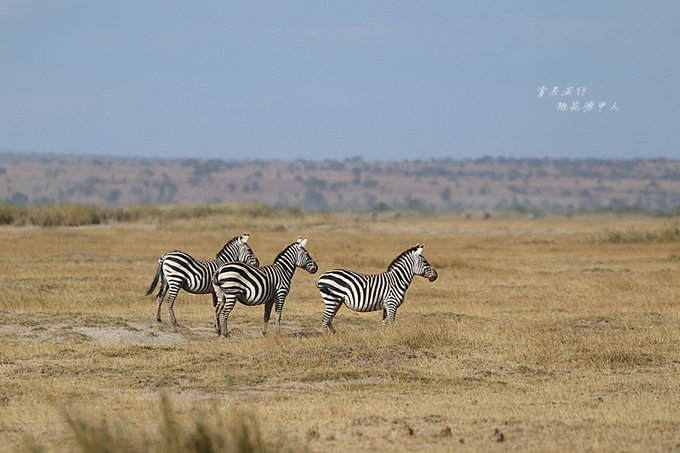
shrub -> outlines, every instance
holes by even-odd
[[[56,226],[72,226],[95,225],[110,222],[134,222],[138,221],[165,222],[178,220],[197,219],[215,216],[228,216],[258,218],[274,218],[278,216],[290,216],[299,217],[303,215],[299,209],[293,208],[286,211],[267,205],[251,203],[241,204],[174,205],[156,206],[126,206],[107,208],[88,205],[58,204],[47,204],[35,206],[24,206],[9,202],[6,202],[0,206],[0,225],[13,224],[17,225],[30,224],[43,227]]]
[[[28,218],[30,223],[37,226],[77,226],[98,224],[102,223],[105,218],[104,209],[93,206],[77,205],[44,205],[35,207],[29,210]]]
[[[630,229],[626,231],[608,231],[592,239],[593,242],[606,243],[657,243],[680,242],[680,223],[674,222],[652,230],[648,230]]]
[[[8,225],[11,224],[17,224],[25,222],[26,215],[28,211],[26,207],[7,202],[4,202],[0,207],[0,224]]]

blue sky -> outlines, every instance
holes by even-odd
[[[680,1],[618,2],[483,1],[479,2],[316,1],[246,2],[214,1],[67,1],[0,0],[0,151],[92,154],[148,157],[185,157],[235,159],[342,159],[359,155],[366,160],[450,158],[463,159],[485,156],[599,158],[680,157],[680,87]],[[549,88],[542,99],[537,96],[540,86]],[[585,86],[584,96],[575,94]],[[558,96],[549,95],[556,86]]]

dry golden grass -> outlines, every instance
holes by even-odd
[[[267,219],[221,215],[153,224],[116,224],[94,227],[0,228],[0,289],[0,450],[8,451],[37,446],[53,451],[78,448],[72,420],[90,420],[95,430],[107,425],[138,443],[163,445],[161,394],[167,394],[180,426],[199,420],[219,432],[233,416],[254,418],[269,448],[307,448],[312,451],[496,450],[502,433],[503,451],[666,451],[680,448],[680,309],[680,242],[657,240],[616,241],[616,237],[658,238],[668,220],[606,216],[574,218],[464,220],[449,216],[373,220],[347,215],[275,216]],[[381,313],[359,314],[342,307],[334,321],[338,335],[322,335],[319,330],[323,306],[312,276],[299,269],[284,309],[281,335],[260,336],[263,309],[237,305],[230,317],[231,338],[219,339],[214,332],[210,297],[181,293],[174,309],[183,328],[173,329],[163,306],[163,324],[156,323],[154,299],[143,296],[152,279],[158,257],[167,250],[182,249],[201,259],[211,258],[228,239],[249,230],[253,249],[264,265],[300,234],[310,236],[308,249],[323,271],[340,266],[367,272],[381,272],[399,252],[424,240],[426,257],[440,272],[436,283],[416,278],[392,328],[381,328]]]

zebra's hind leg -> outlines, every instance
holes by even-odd
[[[214,325],[216,332],[220,337],[221,331],[218,309],[224,304],[225,298],[225,294],[219,286],[214,284],[213,286],[214,290],[212,294],[213,298],[213,307],[214,321]]]
[[[327,332],[328,332],[335,335],[336,331],[332,324],[332,321],[329,321],[327,324],[323,325],[323,329]]]
[[[272,308],[274,304],[274,300],[272,300],[265,303],[264,312],[264,321],[262,333],[263,337],[265,334],[266,336],[268,323],[270,319],[271,313]]]
[[[342,301],[336,298],[324,297],[324,301],[326,308],[322,320],[322,329],[327,332],[334,333],[336,332],[332,324],[333,319],[342,304]]]
[[[167,282],[161,273],[161,282],[159,291],[156,297],[157,309],[157,322],[161,322],[161,312],[162,304],[168,290],[168,286]]]
[[[170,284],[169,287],[168,296],[166,300],[170,317],[172,324],[176,327],[181,327],[176,320],[173,308],[174,303],[180,289],[179,284]]]
[[[227,320],[230,313],[234,307],[237,298],[231,295],[225,297],[222,302],[218,304],[216,311],[217,322],[220,328],[219,334],[225,338],[229,336],[227,324]]]

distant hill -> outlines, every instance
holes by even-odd
[[[629,206],[650,210],[668,211],[680,205],[680,160],[594,160],[486,158],[471,160],[427,160],[392,162],[366,162],[358,158],[335,161],[236,161],[185,159],[147,159],[86,156],[0,153],[0,199],[19,204],[72,203],[107,206],[145,204],[236,202],[254,202],[283,207],[294,206],[311,210],[362,209],[477,210],[514,209],[566,211],[608,208],[617,209]]]

